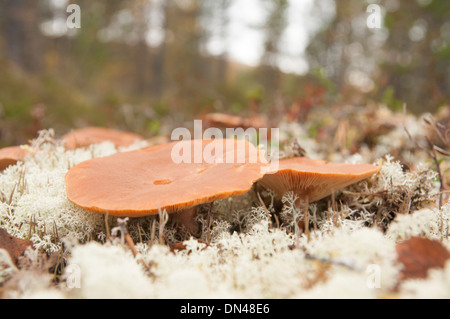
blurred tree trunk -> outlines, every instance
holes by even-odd
[[[166,55],[165,72],[173,97],[178,99],[177,105],[181,108],[187,108],[187,104],[197,107],[198,103],[196,100],[201,96],[203,96],[208,87],[205,87],[205,76],[209,70],[209,64],[201,52],[204,41],[204,32],[201,26],[200,19],[204,13],[203,8],[204,1],[170,1],[166,12],[167,26],[167,35],[166,39],[167,45],[165,49]],[[190,112],[195,112],[191,108]]]
[[[346,2],[340,1],[335,1],[335,13],[334,17],[325,28],[314,37],[314,41],[310,43],[307,49],[307,53],[311,68],[320,68],[324,70],[327,78],[333,81],[339,93],[345,88],[348,73],[352,66],[352,59],[357,60],[351,57],[349,48],[350,44],[361,45],[361,50],[363,45],[366,41],[368,36],[365,32],[367,27],[354,24],[357,19],[363,19],[366,14],[366,8],[364,3],[358,0],[350,0]],[[317,1],[314,10],[319,11],[327,4],[323,1]],[[364,55],[370,55],[370,52],[363,51]]]
[[[205,31],[202,27],[200,23],[203,14],[205,14],[204,10],[203,1],[199,0],[194,2],[190,9],[189,8],[186,12],[187,23],[189,23],[191,31],[187,35],[187,39],[189,48],[189,52],[194,64],[194,68],[197,81],[202,81],[205,79],[208,72],[208,64],[205,60],[202,52],[205,38]]]
[[[272,0],[274,1],[263,0],[268,7],[268,13],[267,18],[264,24],[265,33],[264,52],[261,61],[260,72],[263,85],[270,90],[278,88],[280,72],[278,68],[278,57],[281,52],[280,49],[280,43],[283,33],[285,30],[287,23],[286,13],[289,5],[288,0]]]
[[[153,55],[152,66],[152,71],[151,88],[150,88],[152,96],[159,99],[162,95],[164,86],[165,58],[167,50],[167,37],[169,22],[169,5],[165,0],[162,5],[163,6],[161,10],[164,16],[164,20],[161,32],[163,33],[163,39],[160,44],[155,50]]]
[[[227,10],[231,4],[232,0],[221,0],[219,3],[219,10],[218,14],[219,20],[219,37],[223,44],[224,48],[222,53],[219,58],[217,72],[217,76],[216,78],[219,83],[225,83],[227,76],[228,62],[227,41],[228,43],[227,34],[227,30],[229,23],[229,19]]]
[[[138,41],[136,45],[135,52],[135,85],[136,93],[141,94],[145,93],[147,89],[147,74],[149,70],[149,48],[146,41],[147,32],[149,27],[149,23],[148,18],[147,11],[149,3],[145,0],[138,0],[134,8],[135,25]]]
[[[433,111],[439,106],[448,104],[450,97],[450,42],[450,26],[449,21],[450,3],[445,0],[436,0],[423,4],[413,1],[402,1],[396,11],[388,12],[386,19],[389,35],[385,46],[389,49],[389,58],[382,61],[381,68],[387,79],[384,89],[393,88],[396,98],[407,103],[409,109],[416,112]]]
[[[41,69],[41,63],[42,51],[40,45],[44,39],[40,31],[40,18],[39,1],[33,0],[7,0],[2,3],[4,10],[4,25],[3,29],[5,42],[5,49],[7,57],[13,61],[18,65],[27,71],[35,73]]]

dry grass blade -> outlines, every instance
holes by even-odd
[[[273,224],[271,220],[271,215],[265,204],[260,195],[259,192],[256,192],[258,199],[262,206],[266,214],[266,216],[269,222],[269,228],[273,228]]]
[[[150,268],[147,264],[143,258],[137,251],[134,243],[128,231],[127,226],[128,218],[123,219],[119,218],[117,222],[118,226],[117,226],[116,230],[119,229],[126,243],[130,248],[134,257],[139,259],[139,260],[149,272]]]
[[[163,239],[165,225],[167,224],[169,218],[168,214],[166,210],[161,210],[160,206],[159,208],[158,206],[159,220],[159,241],[161,245],[164,245],[164,237]]]
[[[106,235],[106,239],[109,243],[110,239],[110,235],[109,218],[109,213],[108,211],[105,215],[105,223]]]

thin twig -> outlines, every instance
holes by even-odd
[[[152,223],[150,237],[150,248],[154,243],[155,239],[156,227],[156,219],[154,216]]]
[[[275,214],[273,215],[277,226],[277,229],[280,229],[280,222],[278,216]]]
[[[441,209],[443,201],[443,192],[445,189],[444,181],[443,180],[443,176],[441,172],[440,163],[437,157],[436,149],[434,145],[431,141],[429,137],[425,137],[427,142],[427,146],[420,145],[417,141],[413,139],[406,127],[405,121],[406,115],[406,104],[404,104],[403,112],[404,112],[403,126],[405,131],[412,142],[414,142],[418,147],[426,152],[430,158],[432,158],[435,164],[440,184],[439,204],[439,209]],[[425,122],[435,128],[442,140],[445,142],[446,140],[435,126],[433,122],[429,119],[425,119]]]
[[[435,150],[436,151],[442,155],[446,156],[450,156],[450,152],[447,151],[435,145],[433,146]]]
[[[54,231],[55,243],[56,245],[59,241],[59,236],[57,227],[56,222],[54,219],[53,228],[54,228],[53,231]]]
[[[439,209],[441,209],[443,202],[443,192],[445,189],[445,187],[443,177],[441,171],[439,160],[438,160],[436,152],[431,141],[427,136],[426,138],[428,143],[431,149],[431,152],[432,158],[435,163],[436,169],[438,176],[440,184],[439,204]]]
[[[429,126],[433,128],[433,129],[444,144],[446,144],[447,147],[450,147],[450,142],[448,138],[448,129],[444,126],[441,124],[436,124],[433,120],[431,113],[429,116],[431,118],[424,118],[424,120]],[[442,134],[441,129],[447,130],[445,132],[445,136]]]
[[[142,245],[143,241],[142,238],[142,234],[141,230],[140,223],[137,223],[138,230],[140,242]]]
[[[110,235],[109,220],[109,211],[107,211],[105,215],[105,221],[106,235],[106,239],[109,243],[110,239]]]
[[[207,243],[210,244],[211,236],[211,232],[212,218],[211,213],[212,209],[212,205],[211,203],[208,209],[207,220]]]
[[[310,237],[309,222],[310,224],[309,207],[309,199],[307,195],[305,199],[304,209],[305,223],[304,221],[305,232],[306,236],[307,236],[309,242]]]
[[[273,226],[271,219],[271,215],[265,204],[260,195],[259,192],[256,192],[258,198],[266,214],[266,216],[269,222],[269,228],[272,228]]]
[[[408,130],[406,126],[405,120],[406,118],[406,113],[407,107],[406,109],[406,104],[404,104],[403,109],[403,127],[410,140],[419,148],[426,152],[429,156],[430,157],[432,157],[432,155],[429,149],[426,147],[418,143],[412,136]]]
[[[350,260],[343,259],[329,258],[324,258],[312,256],[308,254],[304,257],[308,260],[311,260],[320,262],[326,264],[331,264],[345,267],[351,270],[359,272],[363,271],[362,269],[357,266]]]
[[[127,224],[128,218],[123,219],[119,218],[117,222],[119,228],[122,236],[124,237],[125,241],[130,248],[134,256],[136,259],[139,254],[136,249],[135,245],[127,229]],[[144,266],[148,271],[151,268],[147,265],[142,256],[140,256],[139,260]]]

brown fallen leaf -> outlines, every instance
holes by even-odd
[[[171,243],[168,238],[164,235],[163,236],[163,237],[166,243],[169,247],[171,252],[173,253],[177,251],[182,251],[187,249],[187,245],[183,242]],[[210,246],[209,245],[208,243],[202,240],[198,239],[195,239],[200,243],[205,244],[205,247],[201,249],[203,250]]]
[[[397,255],[397,261],[403,265],[403,269],[401,270],[399,280],[401,281],[409,279],[423,279],[427,278],[428,270],[434,268],[443,268],[447,260],[450,259],[450,253],[439,241],[416,237],[414,237],[404,242],[398,243],[396,247]]]
[[[11,235],[4,229],[0,229],[0,248],[6,249],[10,255],[13,261],[17,266],[18,259],[25,251],[28,247],[33,245],[31,241],[20,239],[15,237]]]

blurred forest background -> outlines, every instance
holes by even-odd
[[[211,111],[247,115],[260,111],[275,121],[290,113],[299,121],[306,121],[307,112],[312,106],[333,107],[347,104],[360,105],[383,103],[394,109],[401,109],[405,101],[409,110],[417,113],[434,111],[450,102],[450,0],[387,0],[373,1],[351,0],[129,0],[0,0],[0,146],[24,143],[42,128],[54,128],[62,135],[72,128],[90,125],[102,125],[136,132],[150,137],[161,133],[166,125],[180,125]],[[81,29],[68,29],[66,8],[71,2],[81,7]],[[368,6],[374,3],[382,8],[382,27],[373,29],[367,27]],[[253,60],[240,60],[236,52],[247,53]],[[245,31],[253,35],[246,42]]]

